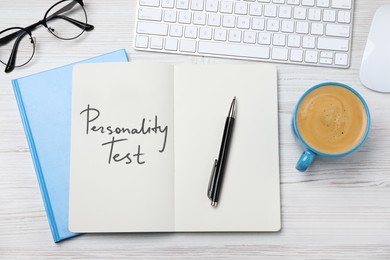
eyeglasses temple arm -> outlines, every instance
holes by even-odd
[[[23,29],[25,30],[19,30],[15,32],[4,37],[0,38],[0,46],[8,43],[18,37],[19,35],[26,34],[26,32],[24,31],[30,32],[37,28],[37,27],[43,23],[43,21],[39,21],[39,22],[33,24],[25,28]]]
[[[16,40],[14,44],[11,52],[10,57],[6,65],[5,72],[7,73],[11,72],[15,68],[15,64],[17,55],[18,48],[20,43],[22,39],[28,33],[21,33]]]
[[[87,24],[83,22],[81,22],[77,20],[70,18],[66,16],[61,15],[57,15],[57,16],[50,18],[52,19],[59,18],[69,22],[78,27],[85,30],[86,31],[90,31],[94,29],[94,26],[90,24]]]

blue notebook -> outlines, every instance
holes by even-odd
[[[78,235],[68,230],[68,213],[70,158],[70,134],[71,112],[72,72],[74,64],[65,66],[13,80],[12,82],[15,94],[35,168],[49,222],[54,241],[57,242]],[[80,62],[81,63],[124,62],[128,61],[126,53],[124,49],[117,51]]]

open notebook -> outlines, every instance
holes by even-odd
[[[220,231],[278,231],[281,227],[279,178],[277,81],[276,68],[271,65],[188,65],[142,64],[96,64],[75,66],[73,73],[70,194],[69,229],[75,232],[177,232]],[[213,164],[218,155],[223,130],[230,102],[235,95],[237,99],[237,115],[220,200],[217,208],[212,207],[207,196],[208,182]]]

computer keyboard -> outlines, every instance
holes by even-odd
[[[226,0],[138,0],[137,18],[135,31],[134,48],[138,50],[191,55],[220,57],[319,66],[349,68],[350,62],[353,12],[354,0]]]

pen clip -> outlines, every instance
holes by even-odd
[[[213,200],[212,195],[213,192],[215,188],[215,181],[216,181],[215,177],[216,171],[218,161],[217,158],[214,162],[211,173],[210,177],[207,191],[207,195],[210,200]]]

